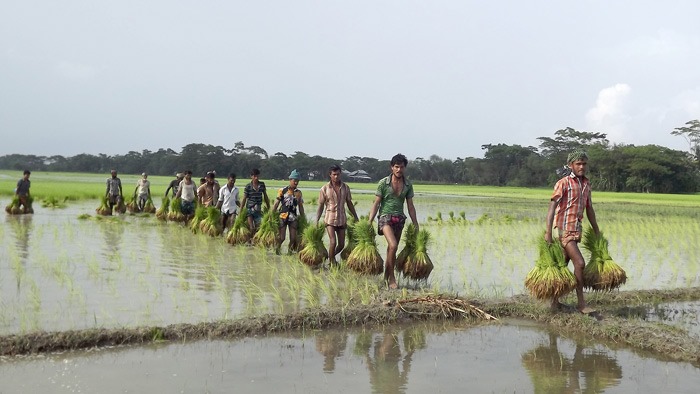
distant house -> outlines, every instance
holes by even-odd
[[[352,171],[342,170],[343,177],[348,181],[355,182],[371,182],[372,180],[368,173],[363,170]]]

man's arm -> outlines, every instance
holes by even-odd
[[[352,200],[351,194],[348,187],[348,191],[346,199],[346,204],[350,213],[351,213],[353,217],[356,221],[359,220],[358,216],[356,212],[354,204]]]
[[[409,214],[410,217],[413,224],[414,224],[416,233],[419,231],[419,225],[416,216],[416,212],[414,204],[412,198],[407,198],[406,201]]]
[[[303,197],[303,195],[301,191],[299,191],[299,207],[298,205],[300,215],[304,215]]]
[[[369,216],[369,220],[371,223],[374,219],[378,211],[381,201],[381,196],[375,196],[375,199],[372,206],[371,207]]]
[[[586,208],[586,214],[589,221],[596,235],[599,235],[600,231],[597,222],[595,212],[593,208],[592,204]]]
[[[552,229],[556,207],[558,203],[555,201],[550,201],[546,218],[545,241],[549,244],[553,243],[552,236]]]

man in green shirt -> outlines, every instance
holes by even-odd
[[[407,158],[400,153],[391,158],[390,164],[391,174],[379,181],[374,202],[371,208],[369,219],[371,223],[378,214],[378,235],[384,235],[387,242],[387,251],[384,276],[389,288],[396,289],[397,285],[394,272],[394,265],[401,235],[406,219],[403,209],[405,201],[408,208],[409,216],[417,231],[419,226],[416,217],[415,207],[413,203],[414,192],[412,183],[403,175],[408,162]]]

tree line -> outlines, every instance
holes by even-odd
[[[692,193],[700,191],[700,121],[693,119],[670,133],[687,139],[690,151],[686,152],[655,145],[642,145],[611,144],[604,133],[579,131],[569,127],[556,131],[552,137],[538,137],[539,147],[501,144],[483,144],[484,158],[467,157],[450,160],[434,155],[427,158],[419,157],[409,162],[409,176],[414,181],[432,183],[502,186],[549,187],[559,178],[557,170],[563,167],[568,153],[575,149],[585,149],[589,155],[589,176],[595,190],[610,191],[672,193]],[[348,171],[365,170],[375,182],[389,173],[389,161],[368,157],[352,156],[341,160],[316,155],[312,156],[300,151],[289,154],[278,152],[271,155],[260,146],[247,146],[237,141],[231,148],[206,144],[194,143],[184,146],[180,152],[169,149],[131,151],[123,155],[79,154],[71,157],[10,154],[0,157],[0,168],[15,170],[53,171],[107,173],[113,168],[122,173],[138,174],[142,172],[158,175],[172,175],[190,168],[196,177],[214,169],[222,177],[231,172],[237,173],[238,178],[247,178],[251,168],[259,168],[267,179],[285,179],[292,169],[297,169],[305,179],[324,179],[329,166],[337,163]]]

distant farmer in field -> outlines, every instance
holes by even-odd
[[[340,166],[334,165],[329,168],[329,182],[322,186],[319,196],[316,218],[317,224],[325,208],[324,222],[329,238],[329,261],[331,265],[336,265],[337,261],[335,256],[342,251],[345,245],[345,240],[347,220],[347,216],[345,212],[346,204],[354,219],[358,221],[358,216],[355,210],[350,190],[346,183],[342,182],[341,178],[342,172]]]
[[[222,229],[230,228],[235,220],[240,205],[239,196],[239,189],[235,186],[236,178],[236,173],[230,173],[227,179],[227,183],[220,189],[217,206],[221,211],[222,215]]]
[[[31,174],[30,170],[24,170],[22,179],[18,180],[16,189],[14,194],[19,198],[19,203],[24,213],[28,213],[28,200],[30,196],[30,189],[31,183],[29,179]]]
[[[252,233],[256,232],[262,218],[262,210],[261,206],[264,200],[267,210],[270,206],[269,197],[267,196],[266,189],[264,182],[259,181],[260,169],[254,168],[251,172],[251,182],[246,185],[244,189],[244,196],[241,205],[247,208],[247,218],[248,226]]]
[[[143,212],[145,206],[147,201],[150,196],[150,182],[147,178],[148,176],[146,172],[142,173],[142,178],[138,180],[134,193],[137,198],[137,206],[139,211]]]
[[[196,197],[196,186],[192,179],[192,171],[187,169],[184,173],[184,179],[180,182],[175,198],[181,198],[181,209],[186,221],[190,219],[194,213],[194,205]]]
[[[172,180],[169,185],[165,192],[165,197],[167,197],[170,190],[172,190],[172,196],[174,197],[177,193],[179,185],[183,178],[183,174],[181,173],[176,173],[176,179]]]
[[[214,175],[211,173],[209,173],[203,178],[204,182],[199,187],[197,191],[198,201],[205,207],[215,206],[218,196],[218,188],[215,188]]]
[[[278,190],[277,197],[273,209],[275,212],[279,209],[280,225],[276,251],[279,253],[281,246],[285,239],[287,228],[289,229],[289,250],[292,251],[296,250],[298,246],[297,241],[298,215],[304,215],[303,199],[302,193],[298,188],[300,177],[299,172],[295,169],[289,174],[289,185]]]
[[[215,200],[218,197],[221,187],[219,183],[216,179],[216,170],[212,170],[207,172],[207,176],[211,175],[211,178],[213,182],[213,186],[214,196]]]
[[[389,288],[396,289],[397,285],[394,272],[394,265],[396,258],[396,254],[406,218],[403,209],[405,201],[408,208],[408,212],[417,233],[420,228],[416,218],[416,211],[413,202],[414,192],[412,183],[403,175],[408,163],[407,158],[400,153],[392,157],[390,164],[391,174],[379,181],[375,195],[375,200],[371,208],[369,219],[371,223],[378,212],[378,235],[384,235],[387,242],[387,252],[384,276]]]
[[[121,180],[117,176],[117,172],[115,169],[111,169],[111,178],[108,178],[106,184],[106,196],[108,199],[110,210],[110,215],[113,210],[114,206],[119,204],[123,199],[123,194]]]
[[[560,179],[556,184],[547,213],[545,239],[550,245],[553,241],[552,234],[552,226],[558,229],[558,239],[564,249],[567,265],[569,260],[573,262],[576,281],[576,292],[578,300],[577,309],[584,314],[595,312],[592,308],[586,306],[583,294],[583,283],[585,262],[578,245],[582,237],[582,222],[584,210],[595,234],[599,234],[599,230],[592,204],[590,182],[586,176],[588,156],[584,151],[578,150],[569,154],[567,161],[572,173]],[[563,306],[556,297],[552,302],[552,311],[561,310]]]

